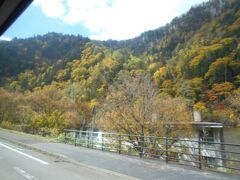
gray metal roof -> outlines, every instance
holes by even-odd
[[[198,127],[201,128],[203,127],[212,128],[223,128],[223,123],[209,122],[204,122],[200,121],[198,122],[194,121],[189,123],[194,127]],[[177,125],[181,125],[183,126],[187,123],[175,122],[169,122],[167,123],[166,121],[165,125],[173,125],[171,126]]]
[[[196,127],[201,127],[216,128],[223,128],[223,124],[222,123],[208,122],[192,122],[191,124]]]

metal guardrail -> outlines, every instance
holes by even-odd
[[[240,173],[240,144],[227,143],[217,142],[212,141],[212,138],[209,142],[206,137],[204,140],[198,139],[199,140],[184,138],[172,138],[164,137],[144,136],[138,135],[120,134],[100,132],[85,131],[65,129],[64,132],[64,139],[65,143],[68,143],[81,146],[84,146],[88,148],[98,149],[104,151],[108,151],[115,152],[121,154],[126,154],[131,155],[138,156],[142,158],[147,158],[165,160],[166,163],[171,162],[175,162],[180,164],[198,167],[199,169],[208,168],[213,168],[220,171],[229,172]]]

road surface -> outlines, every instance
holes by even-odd
[[[17,134],[6,130],[0,129],[0,179],[7,179],[11,180],[18,179],[59,179],[57,180],[66,179],[136,179],[160,179],[173,180],[177,179],[181,180],[194,179],[192,180],[219,179],[227,180],[234,179],[240,179],[240,176],[221,173],[201,170],[194,168],[166,163],[161,161],[142,159],[135,157],[100,151],[61,143],[53,143],[37,139],[32,136],[21,134]]]
[[[135,179],[137,178],[132,178],[125,175],[118,174],[109,172],[105,172],[97,170],[93,168],[86,167],[70,163],[63,160],[54,158],[31,151],[3,141],[0,141],[0,174],[1,180],[46,180],[65,180],[70,179],[72,180],[87,179]]]

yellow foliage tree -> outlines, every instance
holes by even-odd
[[[186,103],[182,99],[172,98],[168,96],[161,96],[160,98],[156,91],[153,87],[151,81],[148,76],[141,75],[137,77],[124,77],[124,79],[120,80],[120,83],[112,87],[106,99],[106,102],[104,106],[105,115],[104,116],[104,129],[107,131],[116,131],[120,133],[130,134],[163,136],[167,133],[166,125],[169,124],[173,127],[169,135],[172,136],[186,135],[191,132],[190,123],[190,111],[189,113]],[[189,131],[185,131],[179,132],[184,128],[186,128],[189,127]]]

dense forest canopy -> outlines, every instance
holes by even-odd
[[[240,87],[240,0],[212,0],[191,8],[187,13],[174,19],[168,25],[144,33],[138,37],[129,40],[119,41],[110,40],[106,41],[95,41],[80,36],[66,35],[54,33],[49,33],[43,36],[37,36],[25,39],[14,39],[10,42],[0,41],[0,99],[0,122],[4,127],[16,126],[20,125],[21,129],[35,133],[39,131],[45,131],[56,133],[66,127],[73,128],[85,128],[90,125],[92,117],[92,107],[99,109],[99,120],[103,118],[100,113],[108,100],[110,91],[114,98],[120,96],[117,82],[124,76],[137,79],[143,76],[149,77],[154,90],[159,98],[165,101],[184,103],[190,109],[196,109],[202,112],[204,121],[222,122],[234,125],[240,124]],[[113,88],[117,91],[112,92]]]

